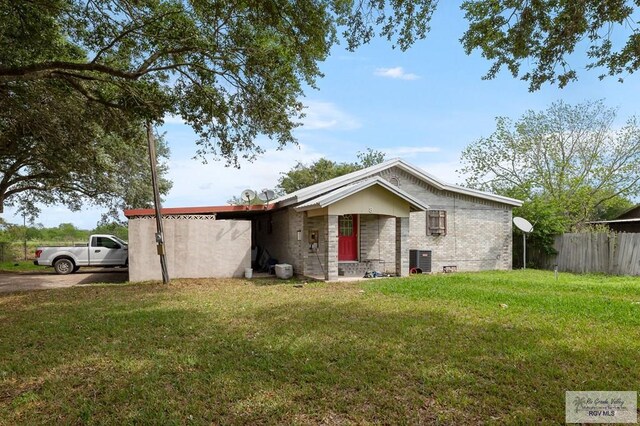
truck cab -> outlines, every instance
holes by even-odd
[[[36,259],[33,264],[54,267],[57,274],[66,274],[75,272],[81,267],[86,266],[105,267],[128,266],[128,243],[113,235],[97,235],[91,235],[88,243],[81,247],[67,247],[63,246],[49,247],[38,247],[36,251]]]
[[[115,265],[123,265],[128,257],[128,244],[114,236],[104,235],[91,235],[90,245],[89,262],[93,265],[100,265],[104,266]],[[81,264],[80,266],[85,266]]]

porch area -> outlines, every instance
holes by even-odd
[[[283,263],[292,264],[295,274],[321,280],[335,280],[341,277],[363,277],[368,270],[386,274],[405,276],[409,274],[409,216],[411,211],[425,211],[428,206],[380,177],[373,177],[323,194],[304,203],[270,212],[256,219],[254,229],[255,241],[259,246],[267,248],[272,257]]]
[[[368,272],[404,276],[409,275],[409,241],[408,234],[409,226],[408,217],[398,217],[386,215],[349,213],[344,215],[306,216],[303,221],[306,236],[305,247],[303,251],[303,267],[304,275],[316,279],[335,280],[341,277],[362,277]]]

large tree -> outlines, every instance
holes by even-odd
[[[565,232],[590,220],[606,218],[629,205],[628,198],[640,195],[640,128],[635,117],[629,118],[623,127],[614,127],[616,111],[605,106],[601,100],[572,106],[558,101],[542,112],[529,111],[516,121],[503,117],[496,118],[496,129],[494,133],[469,145],[462,153],[463,166],[460,171],[467,176],[467,185],[524,200],[524,205],[513,212],[538,223],[537,235],[548,245],[553,234]]]
[[[467,54],[478,48],[484,57],[493,62],[485,78],[494,78],[503,66],[514,76],[529,82],[530,91],[538,90],[545,83],[557,84],[562,87],[578,78],[576,69],[586,65],[587,69],[595,68],[601,70],[600,79],[607,75],[623,77],[636,71],[640,66],[640,28],[637,24],[640,12],[640,2],[625,0],[548,0],[526,1],[502,0],[467,0],[461,4],[470,26],[461,39]],[[573,54],[578,51],[589,58],[585,64]]]
[[[0,16],[4,17],[0,31],[0,85],[11,85],[18,81],[53,79],[73,89],[89,100],[157,121],[167,114],[178,114],[198,133],[199,154],[213,153],[236,165],[239,155],[251,158],[262,149],[254,142],[257,134],[264,134],[284,144],[294,141],[292,131],[303,114],[302,98],[304,83],[313,86],[320,73],[317,62],[324,60],[337,40],[337,27],[342,27],[349,48],[355,48],[378,32],[404,49],[427,32],[434,0],[369,1],[269,0],[255,1],[231,0],[37,0],[21,2],[0,0]]]
[[[88,203],[108,207],[114,216],[121,208],[149,206],[151,201],[149,166],[144,123],[99,103],[87,102],[81,94],[55,80],[19,82],[0,88],[0,213],[7,206],[17,205],[33,214],[37,203],[59,203],[75,210]],[[161,190],[166,193],[171,184],[164,178],[168,149],[161,138],[159,143]]]
[[[305,84],[313,87],[320,74],[318,62],[324,60],[341,35],[350,50],[380,34],[404,50],[426,35],[437,0],[149,0],[0,0],[0,96],[12,96],[33,82],[59,85],[56,90],[68,89],[88,103],[120,111],[127,122],[146,121],[160,122],[168,114],[179,115],[200,135],[197,154],[218,156],[237,166],[238,157],[252,158],[263,150],[255,141],[259,133],[278,141],[280,145],[295,142],[292,132],[305,112],[301,100]],[[515,75],[530,81],[532,91],[545,82],[557,82],[562,86],[577,77],[566,58],[584,46],[593,64],[614,75],[634,72],[640,64],[638,29],[631,25],[638,6],[628,1],[587,0],[578,2],[551,0],[518,3],[511,0],[469,0],[461,4],[471,25],[461,40],[468,54],[478,48],[486,58],[494,62],[487,76],[492,78],[504,65]],[[622,27],[627,43],[617,47],[610,35]],[[66,107],[63,101],[49,111],[51,117]],[[532,69],[521,73],[521,63],[532,63]]]
[[[433,0],[404,1],[278,0],[251,1],[237,0],[36,0],[26,1],[0,0],[0,95],[5,108],[2,118],[0,157],[0,207],[17,203],[32,207],[34,202],[62,202],[74,208],[87,199],[115,207],[114,199],[134,199],[140,207],[145,167],[141,162],[138,133],[142,122],[160,123],[168,113],[178,115],[198,133],[198,155],[214,154],[237,166],[239,157],[252,158],[263,150],[254,142],[258,133],[273,138],[281,145],[295,142],[292,132],[303,115],[302,97],[304,84],[313,86],[320,73],[317,62],[324,60],[338,39],[337,28],[342,28],[349,48],[354,49],[378,33],[405,49],[427,32]]]
[[[194,0],[38,0],[26,1],[0,0],[0,15],[4,19],[0,31],[0,84],[10,84],[18,80],[56,79],[83,94],[88,100],[126,109],[158,121],[167,113],[181,115],[200,135],[200,153],[214,152],[235,164],[238,154],[250,157],[261,149],[254,142],[257,133],[268,135],[283,144],[294,140],[291,133],[302,113],[301,99],[303,83],[313,86],[320,73],[317,63],[324,60],[337,40],[340,29],[349,49],[354,49],[378,33],[405,49],[428,32],[437,0],[266,0],[262,1]],[[636,3],[620,0],[604,2],[600,0],[515,2],[511,0],[469,0],[462,3],[470,27],[461,38],[467,53],[479,48],[485,57],[494,62],[488,74],[492,78],[504,65],[515,75],[530,80],[532,90],[547,82],[558,82],[562,86],[577,76],[567,59],[576,49],[585,48],[593,66],[603,67],[612,75],[634,72],[640,64],[638,29],[631,24],[637,11]],[[611,35],[619,28],[626,31],[627,43],[617,47]],[[522,62],[533,64],[532,70],[521,73]]]

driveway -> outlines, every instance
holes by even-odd
[[[118,268],[81,268],[78,272],[67,275],[58,275],[52,270],[18,273],[0,273],[0,293],[18,291],[43,289],[60,288],[98,283],[123,283],[128,281],[128,269]]]

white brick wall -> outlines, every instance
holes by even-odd
[[[295,274],[304,274],[303,245],[304,241],[298,241],[297,236],[297,230],[303,231],[303,221],[304,215],[291,209],[287,209],[261,215],[255,219],[255,230],[256,244],[261,247],[267,249],[272,258],[277,259],[279,263],[287,263],[292,265]]]
[[[512,255],[511,224],[512,212],[510,206],[451,192],[438,190],[397,168],[392,168],[379,173],[384,178],[391,181],[391,177],[397,178],[400,183],[400,188],[426,203],[433,209],[447,210],[447,236],[426,236],[426,212],[411,213],[406,230],[399,228],[406,241],[399,240],[397,224],[400,220],[390,216],[360,215],[360,260],[379,259],[383,261],[385,272],[396,272],[397,268],[404,274],[408,267],[408,249],[432,250],[432,272],[442,271],[443,266],[457,266],[459,271],[468,271],[502,269],[511,269]],[[256,231],[256,240],[259,245],[267,248],[271,254],[281,262],[294,265],[294,273],[308,276],[336,278],[338,273],[337,254],[337,216],[322,216],[309,218],[303,213],[297,213],[292,208],[267,214],[257,220],[263,222]],[[319,242],[317,254],[309,249],[309,232],[312,228],[319,231]],[[297,230],[302,231],[302,241],[297,240]],[[268,222],[270,216],[272,233],[268,234]],[[397,256],[398,250],[402,251],[401,256]]]
[[[431,209],[447,210],[447,236],[426,236],[426,212],[415,212],[410,215],[409,249],[432,250],[432,271],[442,271],[443,266],[456,266],[461,271],[468,271],[502,269],[511,269],[512,257],[511,224],[512,212],[510,206],[446,191],[440,191],[397,168],[393,168],[382,172],[381,176],[387,179],[395,177],[399,180],[401,189],[409,193],[429,205]]]
[[[390,216],[368,215],[360,215],[360,261],[379,260],[378,264],[383,272],[395,273],[396,253],[396,218]],[[381,266],[384,265],[384,270]]]
[[[308,276],[321,278],[325,277],[326,261],[325,251],[326,247],[325,235],[326,231],[326,217],[322,216],[319,216],[310,218],[304,217],[304,231],[303,235],[304,243],[304,247],[302,251],[304,262],[304,275]],[[317,250],[310,249],[309,234],[311,230],[318,231],[319,242]]]

